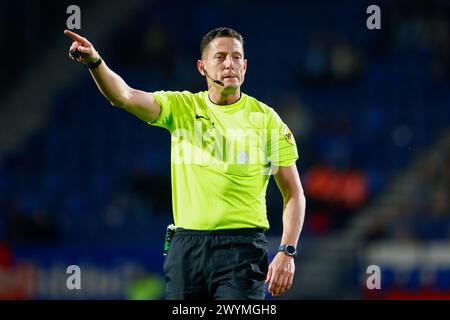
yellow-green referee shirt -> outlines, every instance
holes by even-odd
[[[291,133],[274,110],[254,98],[242,93],[239,101],[228,105],[217,105],[210,101],[207,91],[196,93],[184,92],[159,91],[151,93],[161,106],[161,112],[157,119],[150,124],[166,128],[171,132],[171,159],[172,193],[174,222],[177,227],[199,230],[208,230],[250,228],[258,227],[267,230],[269,226],[266,213],[265,196],[272,166],[290,166],[297,160],[298,156],[296,145]]]

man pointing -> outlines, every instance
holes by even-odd
[[[279,296],[291,288],[295,269],[296,248],[303,224],[305,211],[305,198],[295,163],[298,157],[297,149],[291,132],[272,108],[241,91],[247,69],[247,61],[244,56],[244,41],[239,33],[229,28],[218,28],[206,33],[200,44],[200,58],[197,62],[198,72],[206,78],[207,91],[195,93],[166,91],[146,92],[129,87],[121,77],[111,71],[88,40],[66,29],[65,34],[73,40],[69,54],[71,58],[84,64],[89,70],[100,91],[112,105],[124,109],[151,125],[166,128],[171,134],[171,156],[173,216],[176,230],[164,262],[164,269],[167,283],[165,296],[169,299],[263,299],[265,282],[271,295]],[[268,266],[266,231],[269,227],[266,210],[266,190],[271,174],[274,176],[283,198],[283,230],[279,251]]]

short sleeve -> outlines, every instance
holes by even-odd
[[[159,104],[161,109],[160,113],[157,118],[157,119],[152,122],[148,122],[149,124],[165,128],[170,131],[172,130],[173,126],[173,111],[176,107],[177,103],[177,99],[176,92],[164,91],[157,91],[151,93],[152,95]]]
[[[294,136],[287,126],[273,109],[270,109],[268,124],[268,154],[271,165],[276,166],[289,166],[295,163],[298,158],[298,152]]]

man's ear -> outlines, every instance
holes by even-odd
[[[246,74],[248,60],[246,59],[244,59],[243,70],[243,76],[245,76],[245,72]]]
[[[199,72],[202,76],[205,76],[204,65],[202,60],[197,60],[197,68]]]

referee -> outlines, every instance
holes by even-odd
[[[176,230],[164,262],[164,270],[167,282],[166,299],[264,299],[264,285],[268,284],[268,291],[274,296],[280,296],[291,287],[295,270],[296,248],[303,224],[305,211],[305,199],[295,162],[298,157],[296,145],[291,132],[272,108],[241,91],[247,69],[247,60],[244,56],[244,43],[242,35],[230,28],[217,28],[207,33],[202,39],[200,45],[201,56],[197,63],[198,72],[206,78],[208,90],[199,93],[166,91],[146,92],[129,87],[120,76],[111,71],[90,42],[86,39],[68,30],[63,32],[73,40],[69,53],[71,58],[82,63],[88,68],[100,91],[112,105],[128,111],[149,124],[167,129],[171,134],[171,159],[173,216]],[[269,229],[265,200],[270,174],[274,176],[283,198],[283,231],[279,251],[268,266],[267,241],[264,232]]]

